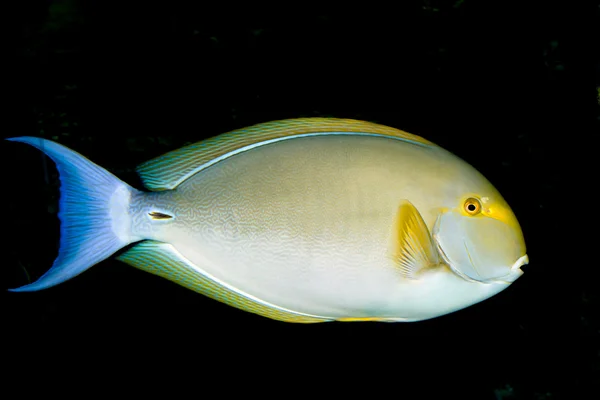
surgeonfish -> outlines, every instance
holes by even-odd
[[[454,312],[498,294],[523,274],[521,267],[528,262],[523,234],[513,211],[492,184],[468,163],[424,138],[393,128],[364,121],[329,118],[302,118],[269,122],[233,131],[178,149],[140,165],[137,170],[147,191],[137,190],[78,153],[52,141],[32,136],[7,139],[32,145],[55,161],[61,181],[58,217],[62,225],[58,255],[51,268],[36,281],[12,291],[26,292],[48,288],[70,279],[131,244],[117,259],[234,307],[280,321],[308,323],[331,321],[420,321]]]

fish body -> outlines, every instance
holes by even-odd
[[[82,156],[55,143],[37,138],[15,138],[42,149],[56,162],[61,176],[61,248],[53,267],[36,282],[16,290],[40,290],[75,276],[129,243],[139,243],[117,258],[127,263],[244,310],[275,319],[292,322],[355,321],[416,321],[440,316],[477,303],[503,290],[522,274],[520,267],[527,262],[524,241],[516,218],[497,190],[476,170],[453,154],[418,136],[381,125],[352,120],[314,118],[276,121],[229,133],[179,149],[141,165],[138,170],[148,191],[137,191]],[[91,203],[101,210],[96,218],[90,214]],[[86,219],[77,221],[73,215]]]

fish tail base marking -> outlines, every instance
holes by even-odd
[[[36,281],[10,291],[35,291],[51,287],[68,280],[83,272],[99,262],[107,258],[122,247],[139,239],[131,235],[131,224],[128,212],[131,195],[135,190],[101,167],[95,164],[78,153],[52,141],[34,137],[17,137],[9,140],[28,144],[41,150],[55,162],[60,176],[60,196],[58,216],[60,220],[60,242],[58,255],[51,268]]]

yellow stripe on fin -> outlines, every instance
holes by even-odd
[[[362,134],[375,134],[395,138],[422,145],[435,146],[434,144],[418,136],[397,129],[374,123],[349,119],[323,118],[298,118],[264,123],[226,133],[177,149],[140,165],[137,170],[146,188],[156,191],[173,189],[186,179],[204,168],[217,159],[237,150],[269,140],[296,136],[301,135],[334,132],[342,132]]]
[[[185,258],[170,244],[149,240],[140,243],[116,258],[137,268],[164,278],[216,300],[231,306],[266,317],[284,322],[307,323],[327,322],[329,319],[298,313],[280,308],[265,302],[259,301],[228,288],[225,284],[218,282],[202,272]]]
[[[409,318],[393,317],[344,317],[342,318],[338,318],[334,321],[343,322],[384,322],[388,323],[405,322],[409,322],[414,320]]]
[[[409,200],[403,200],[399,206],[397,211],[393,233],[391,255],[397,268],[404,278],[416,279],[419,272],[427,268],[434,267],[439,264],[439,257],[428,229],[422,217],[419,212]]]
[[[336,319],[336,321],[343,322],[381,322],[386,320],[386,318],[376,317],[346,317],[344,318],[340,318]]]

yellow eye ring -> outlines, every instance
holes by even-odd
[[[464,211],[469,215],[476,215],[480,213],[481,211],[481,204],[479,200],[475,198],[469,198],[465,201],[464,206]]]

